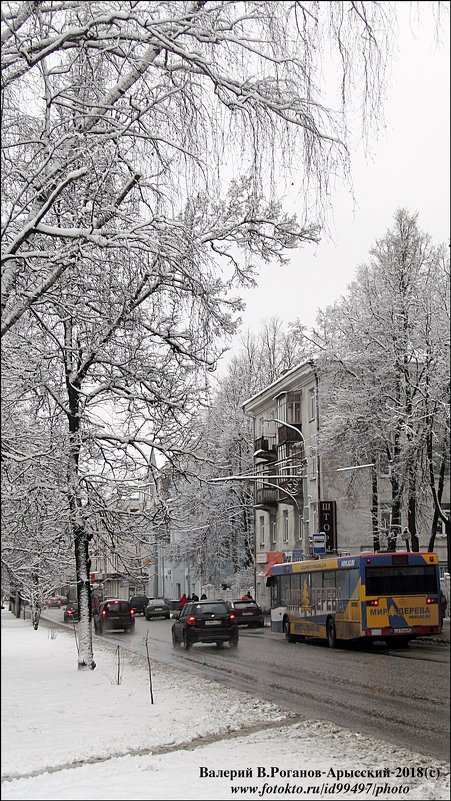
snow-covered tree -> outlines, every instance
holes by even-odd
[[[298,188],[312,189],[315,202],[325,202],[330,177],[340,166],[347,171],[346,116],[323,105],[320,88],[321,61],[330,46],[340,67],[338,89],[344,111],[347,103],[358,105],[358,94],[369,119],[377,119],[392,9],[371,1],[358,7],[353,3],[211,2],[200,0],[185,2],[102,2],[55,4],[4,2],[2,10],[3,179],[2,331],[7,331],[66,271],[70,272],[81,251],[86,254],[92,245],[103,249],[114,262],[123,251],[158,255],[164,241],[174,259],[180,258],[179,240],[193,235],[193,251],[200,224],[204,249],[229,262],[247,279],[250,271],[236,263],[230,246],[242,243],[252,252],[264,233],[267,253],[280,253],[282,248],[316,236],[315,228],[298,226],[282,214],[278,201],[263,202],[262,192],[269,189],[265,176],[279,177],[274,153],[284,152],[283,171],[292,162]],[[224,186],[234,177],[238,182],[234,195],[225,201]],[[191,207],[184,224],[180,217],[189,198]]]
[[[80,667],[94,667],[90,627],[89,558],[94,498],[107,505],[117,484],[135,484],[150,467],[149,453],[156,448],[173,464],[188,453],[196,457],[191,418],[206,386],[205,371],[214,368],[225,338],[234,332],[240,307],[239,287],[253,281],[256,262],[285,259],[288,250],[317,239],[331,174],[349,171],[345,109],[362,105],[364,121],[378,119],[392,5],[375,3],[191,2],[101,1],[57,4],[8,2],[2,4],[2,249],[2,334],[8,363],[19,339],[29,341],[26,357],[35,392],[45,394],[48,418],[56,421],[63,434],[64,475],[69,534],[74,544],[80,609]],[[324,53],[338,64],[340,107],[336,112],[323,104],[320,87]],[[312,221],[301,211],[301,223],[286,214],[277,198],[283,178],[305,193],[305,208],[316,212]]]
[[[209,399],[209,407],[202,414],[198,422],[199,449],[198,454],[202,459],[195,469],[192,464],[190,481],[181,482],[177,489],[178,501],[176,519],[172,522],[179,530],[179,543],[174,553],[199,571],[203,583],[212,583],[218,586],[225,576],[225,571],[232,570],[237,577],[235,583],[243,587],[252,584],[246,571],[253,572],[254,550],[254,482],[243,478],[254,473],[254,443],[251,419],[243,413],[242,405],[244,401],[262,389],[304,358],[303,344],[294,340],[288,327],[278,318],[262,321],[259,333],[253,334],[249,331],[241,337],[241,346],[224,371],[216,379],[216,384]]]
[[[449,292],[449,269],[445,246],[434,246],[429,236],[419,229],[417,215],[400,209],[396,214],[393,227],[371,250],[369,263],[361,266],[345,297],[321,314],[315,337],[322,350],[323,392],[328,409],[322,428],[322,446],[329,452],[340,452],[356,464],[374,462],[377,468],[386,465],[391,485],[391,520],[395,535],[401,532],[401,511],[405,509],[413,548],[418,549],[417,515],[430,506],[430,491],[432,487],[437,514],[446,517],[438,502],[437,475],[425,473],[425,469],[444,471],[449,437],[448,393],[449,381],[449,307],[444,300]],[[373,503],[373,522],[376,527],[377,503]]]

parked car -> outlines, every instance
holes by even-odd
[[[140,614],[144,615],[148,603],[150,599],[145,595],[137,595],[139,596],[134,596],[130,598],[129,602],[133,609],[135,615]]]
[[[195,643],[215,643],[221,648],[224,642],[228,642],[230,647],[234,648],[238,645],[239,635],[235,614],[230,610],[225,601],[208,601],[187,602],[172,626],[172,640],[174,648],[181,645],[187,650]]]
[[[65,623],[78,622],[79,618],[79,608],[77,602],[69,602],[64,611],[63,619]]]
[[[146,606],[145,613],[146,620],[149,620],[154,617],[163,617],[169,620],[170,616],[170,610],[168,605],[164,598],[155,598],[148,601],[148,605]]]
[[[241,599],[239,600],[232,600],[228,602],[228,606],[235,614],[238,625],[245,625],[251,627],[264,627],[264,619],[262,609],[255,601]]]
[[[56,595],[42,600],[42,607],[46,606],[50,608],[60,608],[68,604],[68,598],[64,596]]]
[[[173,617],[178,617],[179,612],[180,612],[182,607],[180,601],[175,599],[171,600],[167,600],[167,603],[169,607],[170,611],[170,616]]]
[[[133,608],[129,602],[121,599],[112,599],[102,602],[98,609],[93,614],[94,625],[96,633],[101,634],[106,630],[113,630],[122,629],[128,632],[133,632],[135,627],[135,620]]]

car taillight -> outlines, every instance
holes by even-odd
[[[135,614],[135,610],[132,608],[130,611],[131,615],[134,615]]]
[[[67,609],[66,614],[69,616],[73,614],[74,613],[70,610],[68,610]]]
[[[370,600],[368,603],[369,606],[379,606],[379,600],[377,599],[372,599],[374,600]]]
[[[106,610],[103,610],[101,614],[102,616],[106,616],[107,613]]]
[[[196,617],[193,615],[189,615],[187,619],[187,623],[190,625],[194,625],[196,622]]]
[[[437,603],[437,599],[431,597],[427,597],[426,599],[426,603],[428,604],[432,604]]]
[[[236,617],[234,613],[231,613],[229,617],[231,621],[232,621],[236,619]]]

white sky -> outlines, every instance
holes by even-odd
[[[41,626],[35,633],[29,620],[16,619],[7,609],[1,611],[2,667],[2,801],[76,800],[183,801],[233,798],[231,787],[243,786],[260,788],[290,785],[303,786],[302,796],[273,791],[260,797],[255,791],[239,795],[250,800],[261,797],[282,799],[301,798],[366,799],[377,796],[370,787],[389,785],[399,798],[401,785],[404,789],[403,798],[443,801],[449,798],[449,764],[402,749],[377,739],[322,721],[289,722],[286,711],[268,702],[193,675],[182,668],[186,653],[180,651],[180,669],[152,661],[153,706],[149,700],[149,683],[146,659],[121,649],[121,684],[117,684],[116,646],[106,638],[95,637],[95,671],[78,672],[75,641],[70,627],[49,629]],[[363,782],[365,790],[316,795],[306,792],[307,786],[333,785],[338,779],[327,775],[330,770],[390,769],[390,776],[383,779],[355,778],[350,787]],[[258,766],[269,769],[322,771],[320,778],[258,777]],[[250,769],[251,775],[244,779],[220,777],[213,773],[201,778],[200,767],[212,772],[228,769]],[[395,770],[400,767],[429,770],[429,778],[396,779]],[[382,799],[394,797],[386,792],[378,795]],[[124,645],[131,635],[124,635]]]
[[[445,12],[441,43],[437,46],[430,3],[421,3],[421,26],[416,12],[410,9],[411,4],[399,2],[398,7],[400,22],[399,52],[393,63],[385,108],[385,128],[371,144],[371,159],[367,161],[362,153],[352,153],[352,174],[356,209],[349,194],[343,188],[334,195],[333,214],[329,221],[334,243],[324,240],[317,246],[308,245],[293,254],[288,267],[264,266],[258,281],[259,287],[242,294],[247,306],[243,316],[242,332],[248,328],[258,331],[261,320],[276,316],[288,322],[298,318],[309,327],[314,324],[318,308],[324,308],[345,293],[358,265],[367,260],[369,250],[377,238],[381,238],[392,225],[394,212],[401,206],[418,213],[420,227],[431,235],[436,244],[449,241],[449,177],[450,173],[449,100],[449,15]]]

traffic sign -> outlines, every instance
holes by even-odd
[[[326,536],[325,532],[320,532],[313,535],[313,553],[316,555],[322,555],[326,554]]]

